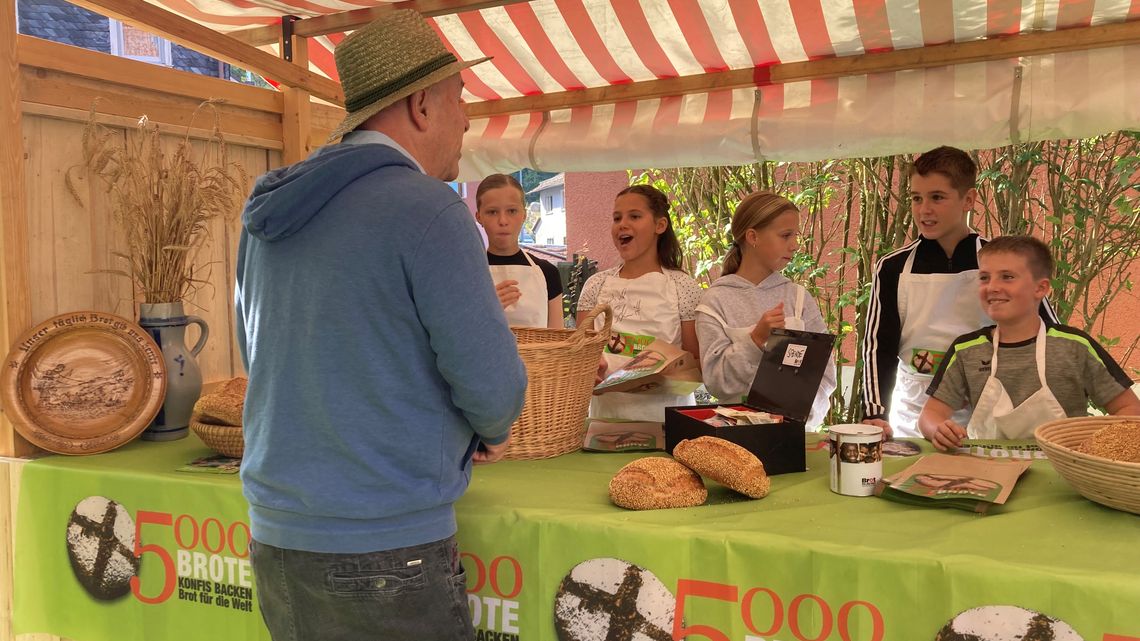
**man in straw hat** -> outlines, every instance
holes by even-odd
[[[475,63],[456,60],[418,13],[396,10],[352,34],[336,49],[336,62],[345,92],[347,117],[332,135],[343,142],[325,147],[296,165],[269,172],[258,180],[243,214],[235,293],[239,347],[250,378],[244,416],[245,456],[241,471],[253,538],[251,556],[262,614],[275,640],[407,639],[441,641],[474,637],[458,552],[453,504],[467,488],[472,464],[500,459],[523,400],[527,377],[494,290],[471,213],[443,181],[456,179],[463,135],[467,128],[459,71]]]

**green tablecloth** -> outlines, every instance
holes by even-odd
[[[708,505],[688,509],[630,513],[609,503],[606,484],[618,468],[639,455],[579,453],[545,461],[501,463],[476,469],[472,485],[457,509],[472,609],[480,639],[555,640],[555,603],[561,581],[579,562],[612,556],[653,572],[673,595],[690,639],[746,641],[772,640],[927,641],[958,612],[982,606],[1017,605],[1066,622],[1086,641],[1140,640],[1140,517],[1099,506],[1080,497],[1041,459],[1022,477],[1007,506],[985,517],[955,510],[911,508],[875,498],[839,497],[828,490],[825,453],[809,448],[809,472],[773,477],[772,494],[760,501],[748,500],[711,482]],[[237,477],[176,472],[177,467],[208,452],[194,437],[175,443],[135,443],[113,453],[81,458],[51,457],[24,466],[16,542],[15,628],[18,633],[46,632],[82,641],[268,639],[254,603],[242,598],[248,585],[246,508]],[[95,601],[79,584],[69,564],[65,539],[69,515],[80,501],[96,494],[120,502],[140,525],[143,553],[138,592],[109,602]],[[914,459],[887,459],[885,472],[897,471]]]

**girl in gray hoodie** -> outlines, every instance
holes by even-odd
[[[704,382],[707,389],[720,400],[732,403],[748,394],[761,359],[763,346],[773,328],[783,328],[824,333],[828,331],[816,302],[803,287],[792,282],[780,273],[798,248],[799,211],[791,201],[770,192],[755,192],[744,198],[734,213],[731,225],[733,245],[725,258],[721,276],[708,288],[696,310],[696,329],[699,341]],[[825,373],[807,422],[808,428],[818,428],[826,417],[830,396],[836,386],[835,366],[831,363]]]

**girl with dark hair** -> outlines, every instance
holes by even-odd
[[[722,274],[705,293],[697,309],[696,328],[702,350],[701,358],[705,385],[712,394],[726,402],[737,402],[749,392],[763,354],[762,350],[772,330],[778,328],[826,333],[827,329],[817,304],[806,290],[780,273],[798,248],[799,210],[791,201],[770,192],[757,192],[744,197],[734,213],[731,225],[733,244],[724,261]],[[806,425],[815,428],[822,424],[830,405],[830,396],[836,386],[836,371],[833,363],[825,372]]]
[[[604,355],[606,373],[616,371],[655,340],[664,340],[697,356],[699,350],[694,323],[696,305],[700,296],[700,289],[696,282],[681,269],[682,253],[669,216],[669,202],[665,195],[651,185],[635,185],[622,190],[616,197],[612,219],[611,236],[622,262],[618,266],[597,273],[585,283],[578,304],[578,322],[597,304],[609,304],[613,310],[613,337]],[[591,417],[657,422],[664,422],[664,406],[693,404],[693,397],[669,394],[613,392],[594,397],[590,413]]]
[[[526,218],[526,211],[522,186],[512,175],[492,174],[482,181],[476,190],[476,219],[487,234],[487,259],[499,299],[509,324],[513,326],[563,328],[562,306],[563,292],[560,277],[556,267],[541,258],[532,257],[520,248],[519,235]]]

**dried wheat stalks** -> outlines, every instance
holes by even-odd
[[[126,234],[127,252],[114,254],[128,265],[128,270],[108,269],[98,271],[130,277],[143,303],[177,302],[183,300],[206,281],[201,274],[207,267],[198,263],[198,253],[210,239],[209,223],[217,217],[229,219],[236,213],[240,198],[246,194],[247,174],[239,163],[229,160],[214,99],[202,103],[194,112],[184,137],[171,154],[163,149],[159,128],[144,116],[140,119],[135,133],[112,130],[98,123],[94,106],[82,137],[83,167],[103,181],[110,196],[113,218]],[[194,119],[207,104],[214,113],[212,133],[200,157],[195,158],[189,135]],[[68,190],[81,202],[69,172],[67,176]]]

